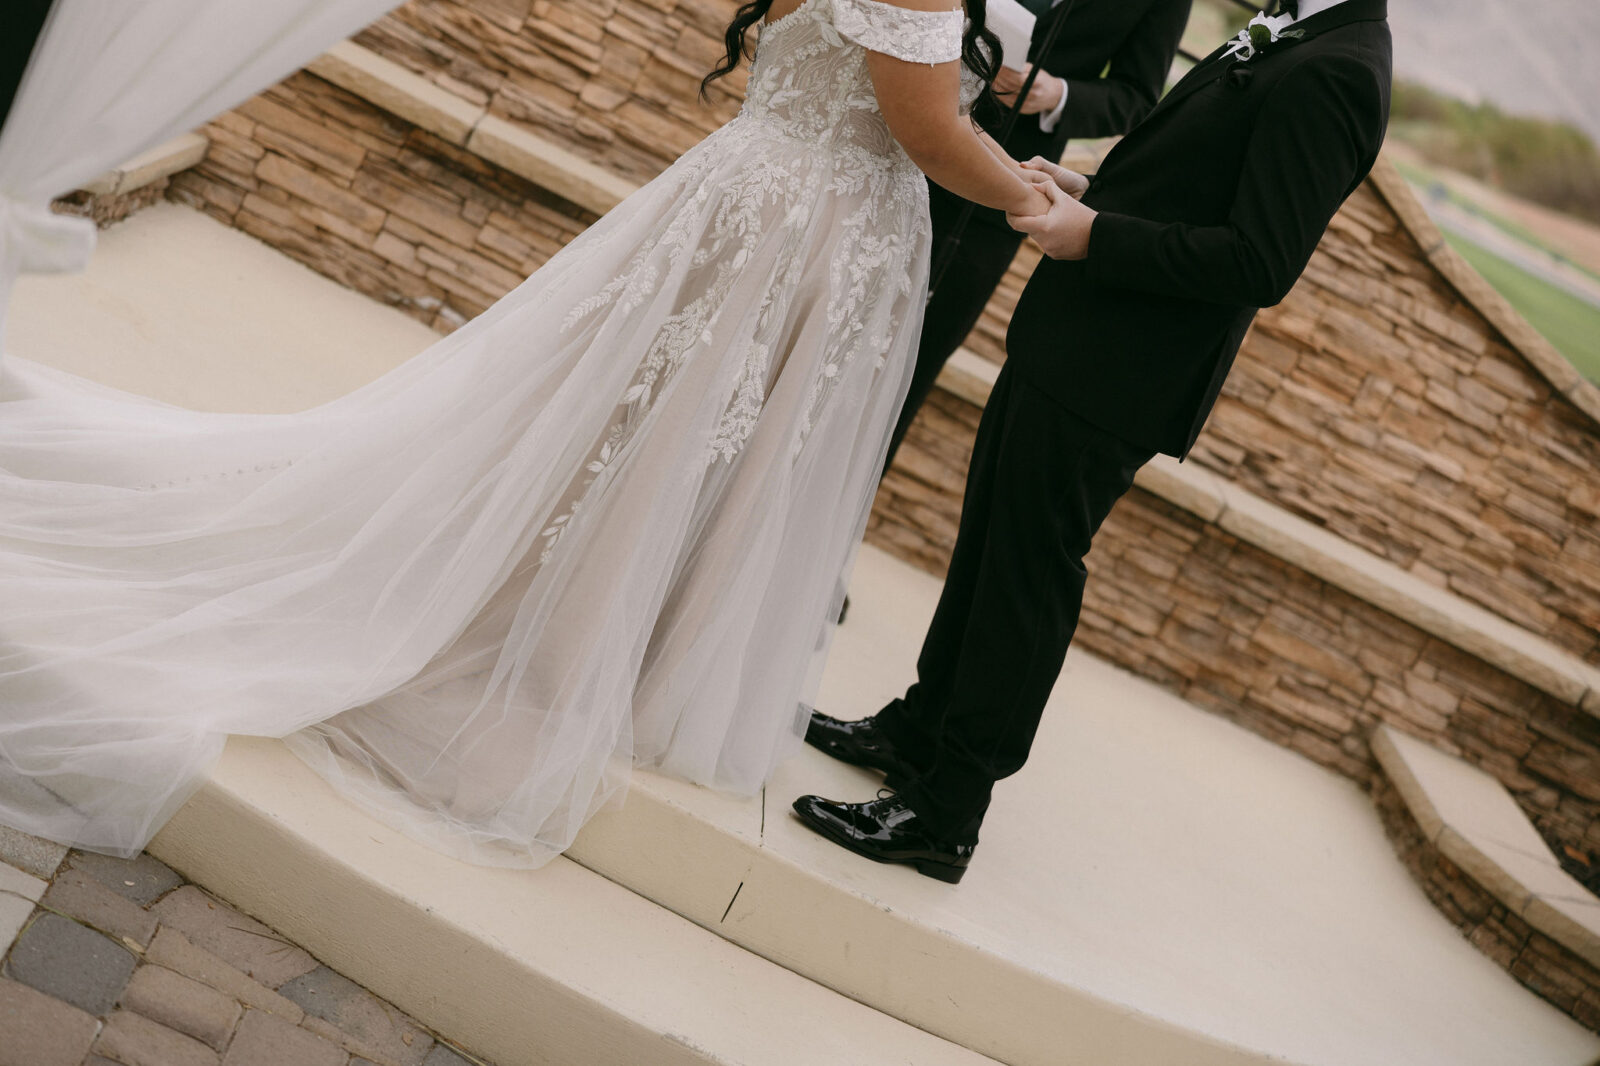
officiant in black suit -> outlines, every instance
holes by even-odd
[[[1299,277],[1334,214],[1376,162],[1390,110],[1391,48],[1385,0],[1298,0],[1298,17],[1258,27],[1256,41],[1223,47],[1196,66],[1108,156],[1091,182],[1042,160],[1032,164],[1055,178],[1049,214],[1016,220],[1048,253],[1023,292],[1008,333],[1008,353],[977,432],[958,536],[944,588],[917,665],[917,683],[873,717],[851,724],[814,713],[807,740],[845,761],[886,771],[896,794],[866,803],[838,803],[812,796],[796,800],[795,810],[811,828],[872,859],[913,864],[923,873],[953,882],[965,872],[994,783],[1022,767],[1079,618],[1090,539],[1140,467],[1159,452],[1183,458],[1201,431],[1256,310],[1281,302]]]
[[[1051,0],[1019,0],[1037,16],[1028,61],[1041,67],[1014,129],[1002,143],[1012,158],[1060,160],[1069,138],[1096,138],[1126,133],[1157,104],[1188,19],[1192,0],[1070,0],[1052,5]],[[1016,254],[1023,237],[998,210],[975,207],[943,279],[926,311],[912,381],[884,463],[887,470],[908,428],[946,362],[971,331]],[[967,202],[930,183],[930,203],[936,259],[954,232]],[[974,108],[981,128],[999,138],[1007,111],[1023,78],[1004,69],[993,86],[1005,108],[986,98]],[[1054,22],[1067,18],[1047,53],[1040,52]]]

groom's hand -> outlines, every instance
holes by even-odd
[[[1088,187],[1089,182],[1086,176],[1039,156],[1018,164],[1025,170],[1052,180],[1064,192],[1075,199],[1081,199]]]
[[[1065,193],[1053,182],[1036,185],[1052,203],[1045,214],[1029,216],[1006,215],[1008,224],[1033,238],[1048,256],[1054,259],[1075,260],[1087,257],[1091,229],[1097,213]]]

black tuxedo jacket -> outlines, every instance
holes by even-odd
[[[1153,109],[1159,98],[1189,16],[1191,0],[1063,0],[1036,20],[1029,59],[1068,84],[1067,105],[1052,134],[1041,131],[1038,115],[1020,115],[1010,137],[1002,143],[1013,157],[1023,161],[1038,155],[1054,161],[1060,158],[1069,137],[1087,138],[1124,134]],[[998,138],[1008,109],[986,96],[975,108],[975,117],[985,130]],[[1052,24],[1065,16],[1067,20],[1047,54],[1040,50]],[[1004,227],[1004,213],[982,208],[974,214],[987,224]]]
[[[1217,52],[1195,67],[1106,158],[1083,200],[1098,212],[1084,261],[1043,260],[1024,291],[1010,325],[1006,346],[1014,369],[1080,417],[1131,442],[1181,458],[1194,443],[1257,309],[1281,302],[1303,270],[1336,210],[1367,175],[1377,158],[1387,124],[1391,75],[1391,45],[1384,0],[1346,0],[1295,25],[1305,36],[1273,43],[1246,64]]]

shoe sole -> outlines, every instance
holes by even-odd
[[[833,842],[858,855],[883,864],[912,866],[918,873],[945,883],[955,884],[960,882],[967,868],[928,860],[891,858],[879,855],[863,848],[851,838],[835,831],[831,825],[813,821],[797,810],[793,813],[804,825]]]

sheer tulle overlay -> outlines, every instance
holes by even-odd
[[[393,372],[335,402],[297,415],[218,415],[181,410],[12,358],[0,383],[0,820],[56,839],[123,854],[135,852],[188,795],[231,734],[280,736],[325,776],[384,818],[446,852],[489,864],[536,865],[568,846],[585,819],[622,788],[634,763],[737,792],[753,792],[800,738],[800,704],[816,682],[844,572],[862,533],[919,326],[929,250],[925,185],[875,111],[862,45],[933,63],[955,57],[960,15],[921,15],[934,37],[896,32],[907,12],[864,0],[813,0],[764,31],[744,110],[482,315]]]

